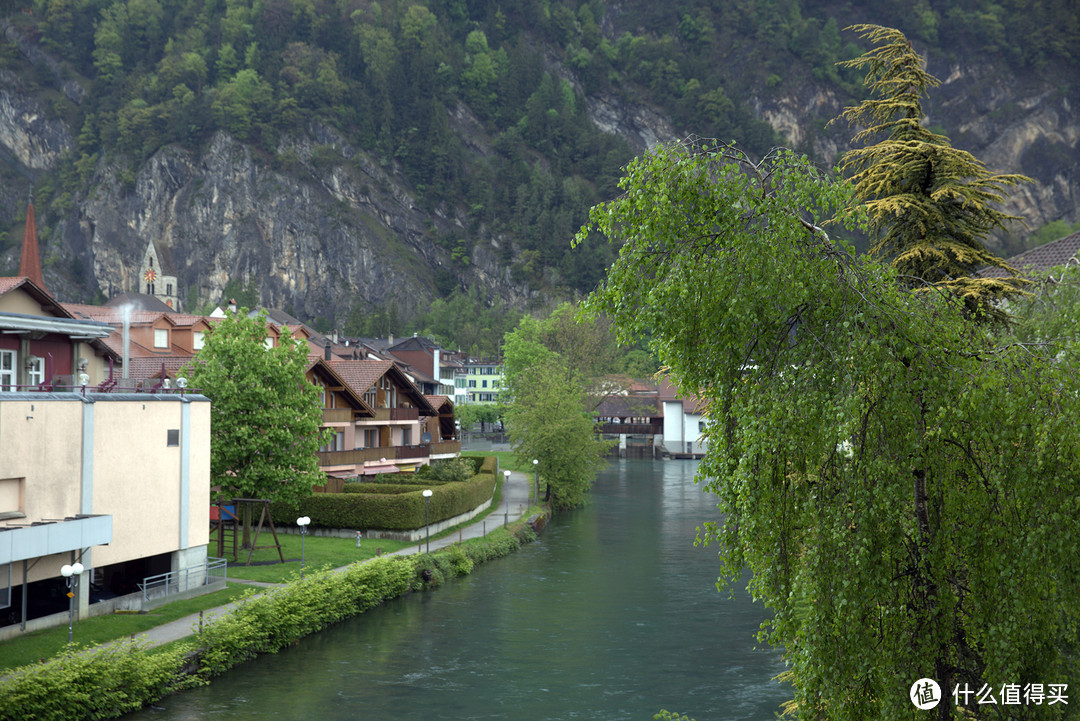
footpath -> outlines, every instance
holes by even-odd
[[[430,547],[432,551],[447,547],[458,542],[459,536],[463,540],[483,537],[484,534],[520,519],[530,504],[530,488],[533,482],[532,476],[519,472],[511,472],[509,479],[503,483],[502,499],[498,506],[493,506],[484,520],[469,525],[461,529],[430,540]],[[156,627],[138,635],[137,638],[145,639],[150,647],[159,646],[195,634],[195,628],[200,620],[200,614],[196,613]],[[204,623],[216,616],[226,614],[236,607],[234,602],[203,611],[201,616]],[[427,541],[421,541],[419,545],[405,548],[387,555],[409,555],[427,551]],[[256,586],[269,587],[282,584],[274,584],[233,579],[238,582]]]

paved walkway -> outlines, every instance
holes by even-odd
[[[461,529],[460,535],[463,540],[481,537],[506,523],[517,521],[529,506],[530,491],[533,484],[533,475],[512,471],[509,480],[503,484],[503,499],[499,506],[491,511],[484,519]],[[194,634],[201,615],[196,613],[156,627],[137,636],[147,640],[150,647],[162,645]],[[458,542],[459,532],[453,532],[439,538],[432,538],[429,543],[432,551],[446,547]],[[235,607],[235,602],[203,611],[204,622],[229,612]],[[421,541],[422,548],[415,546],[405,548],[388,555],[410,555],[426,549],[426,544]],[[279,585],[230,578],[230,581],[265,587]],[[113,643],[123,642],[128,639],[122,639]]]

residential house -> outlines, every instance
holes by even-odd
[[[695,458],[703,456],[707,450],[703,437],[707,421],[705,415],[706,403],[696,396],[683,397],[665,376],[660,382],[658,388],[658,398],[662,407],[663,421],[663,433],[659,440],[665,453],[675,458]]]
[[[503,367],[501,363],[491,360],[477,360],[471,359],[465,362],[467,403],[497,403],[505,381]]]
[[[29,278],[0,278],[0,387],[0,627],[0,637],[42,624],[62,623],[69,604],[60,567],[78,561],[84,566],[74,606],[81,617],[99,601],[132,592],[147,577],[173,572],[195,587],[206,577],[208,532],[210,403],[202,396],[179,393],[115,393],[118,352],[107,342],[115,330],[106,323],[76,317]]]
[[[387,360],[367,360],[333,359],[327,363],[337,374],[374,412],[374,417],[357,419],[354,447],[350,450],[324,452],[320,454],[320,465],[337,469],[336,474],[350,471],[357,476],[413,470],[431,461],[432,443],[423,441],[425,419],[440,414],[395,362]]]

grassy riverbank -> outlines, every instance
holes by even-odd
[[[326,627],[403,594],[435,588],[450,577],[469,574],[475,565],[510,554],[537,537],[524,519],[487,535],[428,554],[389,557],[354,563],[343,569],[315,572],[241,601],[234,611],[216,618],[191,639],[153,650],[138,642],[88,649],[66,648],[48,661],[18,668],[0,680],[0,721],[28,719],[70,721],[118,717],[166,695],[209,682],[211,678],[236,665],[264,653],[272,653]]]

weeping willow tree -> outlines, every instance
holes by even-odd
[[[992,175],[975,156],[953,147],[948,138],[925,128],[922,98],[940,81],[926,71],[924,62],[901,31],[874,25],[858,25],[851,27],[876,47],[859,57],[838,65],[866,70],[865,84],[873,97],[845,110],[840,117],[861,128],[853,140],[866,146],[846,152],[840,166],[851,175],[857,199],[865,205],[874,242],[871,253],[892,263],[902,281],[912,287],[940,286],[962,298],[970,314],[985,319],[1004,319],[997,302],[1020,293],[1022,282],[1013,276],[1014,270],[983,246],[985,238],[996,229],[1004,229],[1007,223],[1020,218],[1002,212],[997,206],[1007,198],[1007,189],[1030,179],[1018,174]],[[979,278],[976,272],[987,266],[1009,270],[1009,278]]]
[[[719,497],[720,521],[704,526],[703,535],[718,546],[726,584],[734,584],[745,567],[753,573],[748,590],[773,612],[761,636],[785,651],[799,719],[922,719],[909,696],[913,682],[928,676],[941,686],[938,719],[1003,717],[1058,718],[1061,705],[977,706],[975,693],[989,688],[996,699],[1006,684],[1072,684],[1080,604],[1080,435],[1080,370],[1068,352],[1059,361],[1037,344],[998,344],[993,326],[972,323],[963,299],[944,289],[914,292],[898,280],[896,267],[853,254],[836,236],[875,217],[855,201],[853,187],[787,150],[754,162],[732,146],[691,140],[658,148],[627,166],[620,197],[594,208],[576,243],[606,239],[621,246],[620,255],[588,306],[607,315],[624,341],[647,335],[678,387],[709,401],[708,453],[699,468],[699,480]],[[967,704],[959,711],[950,695],[953,688]]]

